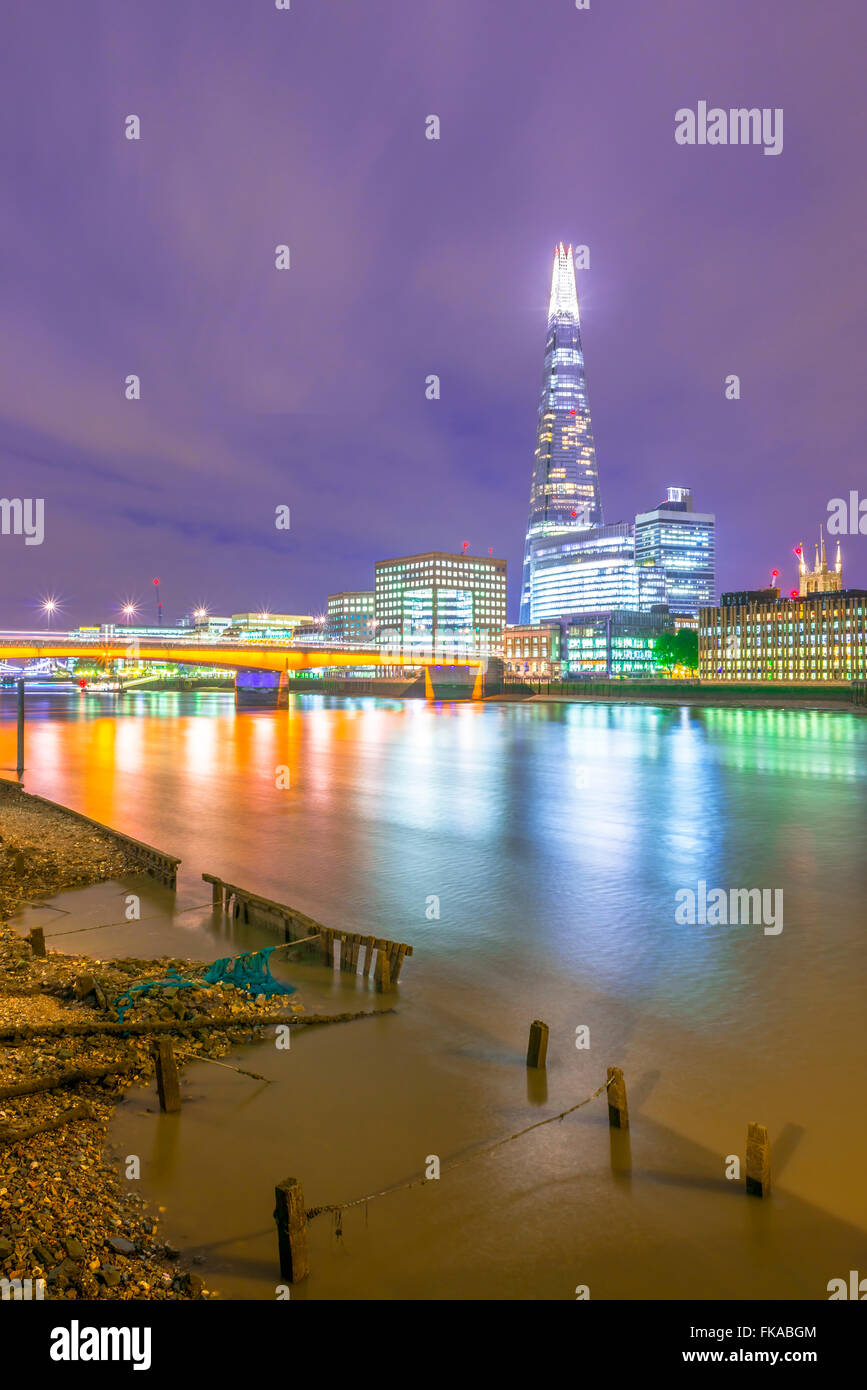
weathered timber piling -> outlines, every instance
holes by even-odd
[[[365,953],[362,974],[365,978],[369,976],[373,962],[375,947],[375,939],[372,937],[365,937],[362,943]]]
[[[411,945],[377,937],[327,927],[288,905],[276,902],[224,881],[204,872],[202,879],[211,885],[214,910],[221,908],[231,918],[272,928],[284,937],[285,942],[319,940],[322,962],[330,971],[336,968],[335,946],[340,945],[340,971],[358,974],[360,951],[365,948],[361,972],[364,977],[369,976],[375,952],[386,954],[388,963],[390,984],[397,985],[405,958],[414,954]]]
[[[531,1025],[530,1029],[526,1062],[528,1068],[545,1069],[546,1061],[549,1032],[548,1024],[536,1019]]]
[[[27,938],[32,950],[34,957],[45,958],[46,952],[44,934],[43,928],[35,927],[30,930]]]
[[[160,1108],[165,1112],[180,1111],[181,1103],[178,1072],[170,1039],[162,1037],[154,1046],[153,1050],[156,1066],[156,1077]]]
[[[607,1089],[609,1124],[610,1128],[623,1129],[629,1129],[627,1099],[625,1083],[621,1069],[617,1067],[607,1067],[608,1085]]]
[[[380,946],[377,952],[375,970],[375,984],[376,992],[382,993],[390,991],[391,986],[391,975],[388,956]]]
[[[770,1188],[770,1145],[767,1127],[750,1121],[747,1132],[746,1165],[746,1194],[761,1197],[769,1196]]]
[[[353,974],[357,973],[359,946],[358,939],[354,940],[350,938],[341,942],[341,969]]]
[[[306,1215],[301,1184],[295,1177],[288,1177],[276,1186],[274,1217],[277,1225],[280,1272],[282,1277],[292,1283],[298,1283],[309,1274],[309,1266]]]

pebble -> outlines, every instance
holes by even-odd
[[[0,1088],[75,1068],[129,1060],[130,1071],[99,1084],[82,1082],[74,1090],[40,1092],[0,1101],[0,1129],[17,1130],[54,1117],[76,1102],[88,1102],[92,1117],[0,1149],[0,1277],[45,1277],[47,1299],[196,1299],[209,1297],[203,1277],[177,1269],[178,1250],[158,1237],[157,1219],[139,1194],[129,1190],[117,1163],[108,1161],[104,1141],[117,1099],[128,1087],[155,1084],[150,1036],[91,1035],[25,1039],[20,1045],[0,1048]],[[116,1000],[138,982],[165,978],[172,968],[187,980],[203,970],[202,964],[178,958],[127,958],[108,960],[65,954],[50,944],[45,958],[35,958],[27,941],[4,919],[25,900],[52,896],[65,887],[125,876],[137,870],[121,847],[95,830],[16,794],[0,793],[0,1026],[16,1028],[118,1016]],[[286,1008],[286,997],[250,999],[244,991],[222,984],[203,988],[158,988],[132,995],[126,1022],[232,1010],[268,1020],[269,1014]],[[221,1029],[179,1036],[177,1045],[204,1058],[225,1056],[232,1049],[233,1038]],[[108,1257],[122,1258],[122,1272]],[[295,998],[292,1011],[304,1008]]]

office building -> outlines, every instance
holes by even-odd
[[[555,538],[538,542],[534,551],[533,579],[530,604],[530,623],[550,622],[571,614],[604,610],[650,611],[666,604],[665,575],[660,568],[636,566],[634,532],[632,524],[623,522],[596,527],[584,536],[566,540]]]
[[[635,564],[641,570],[652,569],[664,577],[666,602],[671,613],[697,616],[700,608],[713,604],[715,599],[715,518],[713,514],[694,512],[691,489],[684,487],[668,487],[666,500],[653,510],[638,514],[635,519]]]
[[[375,637],[375,591],[346,591],[328,596],[327,604],[326,631],[329,640],[342,643],[371,643]]]
[[[562,673],[563,679],[597,676],[611,678],[660,675],[654,656],[654,643],[662,633],[673,630],[671,622],[666,612],[648,613],[624,610],[579,613],[563,620],[563,650]]]
[[[856,681],[867,680],[867,589],[817,592],[781,599],[778,590],[723,594],[719,607],[703,608],[699,615],[699,675],[702,680],[789,683]]]
[[[499,654],[501,648],[506,619],[506,560],[465,554],[433,552],[377,562],[375,569],[375,605],[376,641],[380,646],[434,656]]]
[[[511,676],[525,676],[543,680],[555,680],[559,678],[561,669],[561,627],[559,623],[547,625],[514,625],[506,628],[503,637],[503,657],[505,674]]]
[[[555,247],[549,303],[543,377],[538,414],[536,441],[523,565],[520,619],[522,624],[538,620],[533,614],[533,595],[537,545],[548,545],[554,537],[576,538],[603,522],[594,439],[586,382],[572,247]]]
[[[296,629],[306,625],[314,626],[313,615],[279,614],[264,611],[232,614],[230,627],[227,635],[234,636],[247,641],[272,640],[292,640]]]

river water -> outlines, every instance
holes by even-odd
[[[142,922],[119,926],[124,884],[75,891],[30,914],[63,949],[106,955],[168,953],[210,958],[269,942],[266,932],[215,921],[200,876],[204,870],[296,907],[330,926],[412,942],[392,1015],[294,1034],[288,1053],[268,1041],[235,1055],[271,1080],[268,1086],[200,1062],[187,1070],[180,1116],[160,1116],[150,1092],[135,1092],[119,1109],[112,1136],[117,1157],[142,1156],[142,1192],[164,1210],[163,1227],[224,1298],[275,1298],[274,1184],[288,1174],[302,1179],[307,1206],[349,1201],[422,1174],[432,1154],[442,1161],[442,1178],[311,1222],[311,1275],[292,1298],[572,1298],[583,1284],[594,1298],[827,1298],[827,1281],[867,1267],[865,968],[867,720],[852,713],[551,703],[457,704],[294,697],[288,712],[241,711],[224,694],[30,695],[25,786],[183,858],[178,897],[145,885]],[[675,894],[698,886],[782,890],[776,925],[680,925]],[[628,1133],[609,1131],[604,1099],[450,1171],[449,1160],[572,1106],[604,1081],[608,1064],[624,1068],[631,1113]],[[370,984],[305,964],[289,970],[308,1012],[383,1006]],[[769,1126],[774,1187],[769,1200],[746,1199],[741,1181],[725,1179],[752,1119]],[[537,1017],[551,1026],[547,1072],[526,1071],[528,1024]],[[14,694],[0,699],[0,768],[14,776]]]

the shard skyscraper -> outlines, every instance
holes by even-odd
[[[549,551],[559,541],[579,540],[604,522],[599,494],[595,447],[586,385],[572,245],[566,247],[561,243],[555,248],[549,307],[543,381],[538,414],[537,438],[524,557],[520,617],[521,624],[534,620],[531,612],[535,553],[540,547]]]

